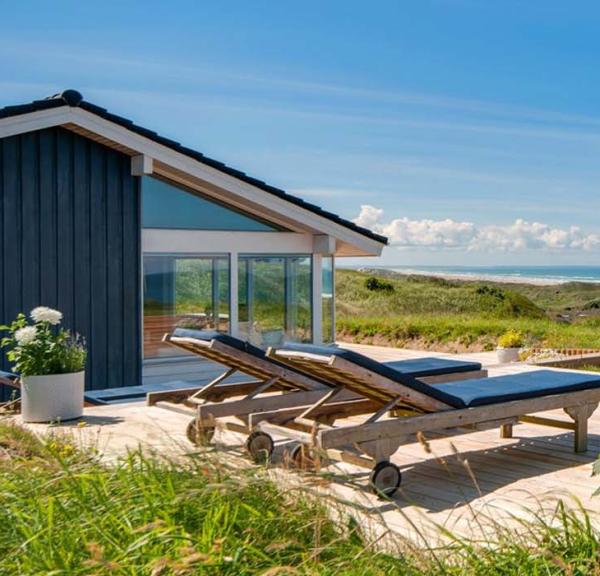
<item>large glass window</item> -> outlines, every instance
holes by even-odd
[[[335,342],[335,292],[334,269],[334,257],[323,257],[322,262],[322,325],[323,343]]]
[[[225,332],[229,332],[229,258],[224,256],[194,256],[144,255],[144,358],[150,358],[174,355],[180,355],[181,351],[162,343],[162,336],[176,327],[186,327],[200,329],[211,329]]]
[[[281,229],[272,225],[242,213],[217,202],[154,177],[144,176],[142,180],[142,215],[143,227],[148,228],[247,231],[277,231]]]
[[[239,328],[240,336],[258,346],[266,347],[280,344],[285,340],[304,342],[310,342],[312,338],[312,310],[311,305],[312,283],[311,256],[239,256],[238,284]]]

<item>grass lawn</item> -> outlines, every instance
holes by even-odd
[[[111,466],[101,463],[95,455],[82,453],[64,439],[38,440],[22,428],[0,421],[0,575],[185,575],[190,574],[239,575],[411,575],[596,574],[600,536],[584,517],[569,513],[559,506],[553,527],[541,520],[528,526],[524,537],[506,533],[490,546],[457,540],[443,550],[415,550],[399,540],[391,553],[383,553],[365,539],[357,523],[334,524],[323,506],[297,489],[285,491],[270,483],[260,469],[242,471],[225,468],[219,461],[198,453],[183,462],[164,462],[137,452]]]
[[[368,272],[338,270],[336,274],[337,316],[337,327],[340,339],[428,349],[446,349],[450,351],[493,350],[498,337],[512,327],[524,333],[528,346],[556,348],[600,348],[600,285],[577,283],[554,286],[538,286],[467,281],[457,281],[417,276],[406,276],[386,271]]]

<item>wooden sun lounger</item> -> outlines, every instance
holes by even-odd
[[[16,405],[20,403],[20,398],[14,398],[16,394],[16,390],[20,390],[20,379],[19,375],[10,372],[0,371],[0,385],[8,386],[15,389],[12,394],[13,398],[9,400],[5,402],[0,403],[1,404],[0,408],[4,410],[9,409],[13,409]]]
[[[222,364],[229,369],[203,388],[156,392],[148,394],[146,402],[190,415],[193,419],[188,426],[188,437],[193,443],[210,440],[219,418],[224,427],[249,434],[247,445],[250,454],[256,457],[265,453],[260,434],[253,434],[248,422],[250,414],[278,413],[276,419],[287,410],[296,410],[300,413],[315,403],[320,405],[330,400],[332,384],[328,380],[324,380],[268,357],[264,351],[231,336],[212,332],[179,329],[163,337],[164,342]],[[487,372],[478,364],[454,362],[432,358],[404,363],[406,368],[427,375],[423,378],[432,382],[446,381],[456,378],[459,372],[462,378],[486,376]],[[336,403],[328,403],[322,418],[332,423],[338,418],[369,413],[377,408],[376,404],[355,392],[337,390],[335,394]],[[233,384],[224,382],[238,370],[253,377],[257,380]],[[234,417],[235,422],[221,420]]]
[[[214,431],[217,418],[236,417],[241,423],[224,422],[223,426],[239,432],[250,433],[246,420],[249,414],[274,410],[282,407],[310,405],[327,393],[327,386],[312,377],[266,357],[265,352],[242,341],[226,335],[177,328],[172,334],[166,334],[162,340],[166,343],[224,365],[227,370],[204,387],[155,392],[147,394],[147,405],[156,405],[190,415],[193,419],[188,426],[187,433],[189,440],[195,443],[209,441]],[[255,380],[227,384],[226,380],[239,371]],[[350,393],[346,397],[356,396]]]
[[[20,388],[19,381],[19,376],[13,373],[8,372],[0,371],[0,385],[5,385],[10,386],[14,388]]]
[[[269,350],[271,357],[336,384],[335,391],[355,392],[378,407],[365,422],[356,425],[332,426],[329,416],[332,402],[340,410],[344,404],[332,393],[326,402],[319,402],[303,410],[295,409],[250,415],[249,425],[259,433],[280,435],[299,442],[302,450],[295,449],[292,453],[297,462],[308,451],[336,460],[350,461],[372,467],[371,482],[377,491],[391,496],[401,482],[400,470],[388,460],[413,433],[438,430],[495,425],[500,426],[503,437],[512,437],[512,426],[520,421],[574,430],[575,451],[580,452],[587,450],[587,422],[600,401],[600,377],[588,374],[547,370],[524,372],[520,374],[430,386],[406,375],[390,373],[372,360],[352,352],[319,350],[312,352],[295,349]],[[530,415],[543,411],[561,408],[567,413],[572,422]]]

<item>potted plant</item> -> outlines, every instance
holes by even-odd
[[[24,422],[45,422],[69,420],[81,417],[83,413],[83,408],[86,353],[85,342],[77,335],[72,335],[70,331],[59,326],[62,320],[62,312],[41,305],[30,312],[30,323],[24,314],[20,313],[10,326],[0,326],[0,330],[8,331],[9,335],[3,338],[0,344],[7,349],[7,358],[11,363],[14,371],[20,375],[21,385],[21,411]]]
[[[521,348],[524,344],[524,338],[522,333],[516,330],[512,329],[506,332],[498,339],[497,348],[497,355],[499,363],[507,363],[519,361],[519,353]]]

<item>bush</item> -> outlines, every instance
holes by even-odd
[[[504,291],[498,288],[494,287],[490,287],[486,285],[482,285],[484,286],[480,286],[476,289],[476,293],[480,295],[488,295],[496,298],[500,300],[504,300],[506,296],[505,295]]]
[[[378,277],[371,276],[365,280],[365,286],[368,290],[373,291],[388,292],[394,292],[394,287],[392,283],[384,280],[380,280]]]

